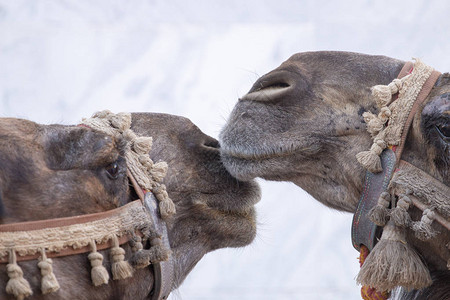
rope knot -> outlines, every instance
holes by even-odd
[[[370,149],[371,150],[359,152],[356,156],[357,160],[362,166],[368,170],[373,173],[377,173],[383,170],[382,169],[380,155],[387,145],[385,141],[380,138],[376,138]]]
[[[377,116],[370,112],[364,112],[363,115],[367,128],[367,131],[373,136],[377,135],[384,127],[385,122],[384,122],[379,118]]]
[[[428,240],[434,237],[438,232],[434,229],[432,227],[432,222],[434,221],[435,217],[435,213],[433,210],[429,209],[424,209],[422,217],[420,221],[413,224],[413,229],[415,232],[416,237],[421,240],[424,241]]]
[[[395,209],[391,212],[391,217],[394,222],[397,226],[404,227],[409,227],[412,221],[410,215],[408,214],[408,210],[411,204],[410,198],[405,194],[400,195],[400,196]]]
[[[403,83],[404,82],[400,79],[394,79],[393,81],[386,86],[387,85],[377,85],[373,87],[372,88],[372,94],[375,98],[378,107],[383,107],[389,105],[392,99],[392,95],[397,94],[402,87]]]
[[[372,208],[369,212],[369,217],[375,224],[379,226],[383,226],[385,225],[387,221],[389,216],[389,212],[388,208],[390,204],[391,196],[388,192],[382,192],[379,197],[377,205]]]

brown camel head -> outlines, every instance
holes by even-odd
[[[0,223],[10,223],[64,217],[104,211],[118,207],[134,199],[126,174],[126,163],[124,157],[124,141],[85,127],[54,125],[42,125],[29,121],[9,118],[0,120]],[[153,136],[153,145],[150,155],[154,161],[162,160],[168,162],[169,170],[164,181],[169,195],[176,205],[177,213],[167,221],[168,232],[175,268],[173,290],[179,285],[204,254],[219,248],[245,246],[253,240],[256,230],[255,214],[253,206],[260,198],[259,186],[253,181],[243,182],[232,177],[221,163],[218,142],[203,133],[186,118],[168,115],[167,114],[132,114],[132,128],[138,135]],[[32,287],[33,295],[30,299],[73,299],[76,294],[76,299],[148,299],[153,287],[153,273],[151,268],[137,269],[131,279],[110,280],[108,284],[94,287],[90,279],[90,267],[86,254],[53,258],[53,270],[61,286],[60,291],[44,296],[40,290],[40,274],[35,261],[25,261],[19,263]],[[4,287],[8,279],[5,264],[0,264],[0,284]],[[0,299],[9,299],[3,287],[0,291]],[[104,265],[111,264],[106,251]],[[126,256],[131,253],[130,247],[125,244]]]

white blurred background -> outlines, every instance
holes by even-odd
[[[296,52],[320,50],[341,50],[385,55],[407,60],[417,56],[440,71],[450,70],[450,2],[445,0],[371,1],[280,0],[274,1],[250,0],[149,0],[145,1],[107,0],[88,1],[84,0],[10,0],[0,0],[0,117],[20,117],[43,123],[73,124],[99,110],[164,112],[188,117],[207,134],[216,138],[238,97],[246,93],[257,78],[274,68]],[[223,249],[207,255],[197,266],[179,290],[172,295],[171,299],[199,300],[204,299],[281,299],[360,299],[359,289],[354,280],[359,268],[356,251],[352,248],[350,238],[351,216],[325,208],[293,184],[260,181],[263,193],[262,201],[257,205],[259,216],[259,233],[254,243],[245,249]]]

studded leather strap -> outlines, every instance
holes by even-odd
[[[358,206],[353,218],[352,227],[352,242],[355,249],[359,251],[361,245],[366,246],[371,252],[381,234],[381,228],[374,224],[367,216],[369,210],[377,204],[379,196],[382,192],[386,191],[396,165],[396,157],[394,152],[390,149],[385,149],[381,155],[382,172],[374,174],[368,171],[366,173],[363,193],[360,198]]]

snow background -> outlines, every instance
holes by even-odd
[[[246,93],[257,78],[276,67],[296,52],[320,50],[341,50],[385,55],[407,60],[417,56],[440,71],[450,70],[450,2],[445,0],[371,1],[279,0],[275,1],[241,0],[198,0],[194,1],[176,0],[132,1],[106,0],[14,1],[0,0],[0,117],[20,117],[47,124],[54,123],[73,124],[99,110],[164,112],[188,117],[207,134],[216,138],[238,97]],[[351,216],[331,210],[321,205],[293,184],[260,181],[264,198],[257,206],[259,218],[259,233],[254,243],[243,249],[221,249],[204,257],[177,292],[172,293],[171,299],[199,300],[204,299],[278,299],[282,300],[295,299],[360,299],[359,289],[354,280],[359,268],[356,258],[358,253],[352,248],[350,238]]]

